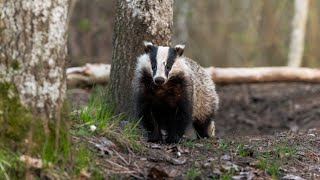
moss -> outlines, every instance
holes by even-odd
[[[85,32],[90,30],[90,23],[89,19],[85,18],[83,18],[78,21],[78,26],[79,30]]]
[[[0,125],[1,123],[0,130],[0,142],[8,146],[13,150],[19,148],[26,138],[32,119],[32,113],[25,108],[25,107],[20,104],[19,97],[17,96],[17,92],[15,88],[12,84],[8,83],[0,83]]]
[[[16,60],[14,60],[11,62],[11,66],[13,70],[17,70],[20,69],[20,65],[18,61]]]
[[[44,124],[44,120],[39,117],[32,114],[32,111],[27,109],[21,104],[14,85],[7,83],[0,83],[0,150],[5,149],[6,151],[15,153],[17,158],[28,151],[32,157],[39,157],[43,160],[45,164],[53,164],[62,169],[67,166],[69,160],[71,144],[68,121],[67,119],[69,114],[68,105],[65,103],[62,108],[60,120],[60,125],[57,124],[57,121],[49,120],[48,127],[49,132],[45,132]],[[23,163],[16,161],[11,161],[18,165],[9,169],[10,174],[22,174],[24,168]],[[32,132],[32,142],[26,143],[30,132]]]

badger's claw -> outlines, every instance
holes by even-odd
[[[178,143],[181,139],[182,138],[177,135],[173,135],[171,136],[170,136],[167,138],[165,140],[166,143]]]

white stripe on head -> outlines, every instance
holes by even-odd
[[[140,55],[137,59],[138,62],[137,63],[135,69],[135,76],[139,78],[143,75],[141,73],[143,69],[145,69],[150,72],[151,76],[152,74],[152,70],[150,62],[150,59],[148,55],[146,54],[142,54],[144,55]]]
[[[168,55],[169,51],[169,47],[167,47],[159,46],[158,48],[156,60],[157,60],[157,68],[156,73],[154,77],[154,79],[158,77],[163,77],[166,81],[167,79],[165,72],[165,67],[167,63]]]

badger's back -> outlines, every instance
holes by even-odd
[[[211,76],[204,70],[205,69],[192,60],[184,57],[185,63],[188,67],[190,70],[190,79],[192,80],[193,94],[193,116],[194,120],[198,121],[202,121],[206,120],[209,116],[213,116],[216,112],[218,109],[218,105],[219,101],[217,93],[216,95],[215,85],[211,78]]]

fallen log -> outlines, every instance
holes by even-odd
[[[205,69],[212,75],[212,79],[217,83],[227,83],[225,84],[234,83],[253,83],[276,82],[303,82],[316,83],[320,83],[320,70],[316,69],[308,68],[284,67],[265,67],[243,68],[218,68],[210,67]]]
[[[84,66],[67,68],[66,72],[67,76],[67,84],[68,88],[81,87],[91,86],[95,84],[100,84],[104,85],[105,83],[106,85],[109,80],[110,76],[111,65],[109,64],[90,64],[88,63]]]
[[[214,82],[223,84],[242,83],[253,83],[276,82],[299,82],[320,83],[320,70],[316,69],[308,68],[282,67],[265,67],[243,68],[221,68],[209,67],[205,69],[211,75]],[[107,84],[109,80],[110,76],[111,64],[86,64],[85,66],[68,68],[67,71],[67,84],[69,88],[77,87],[90,86],[97,84]]]

